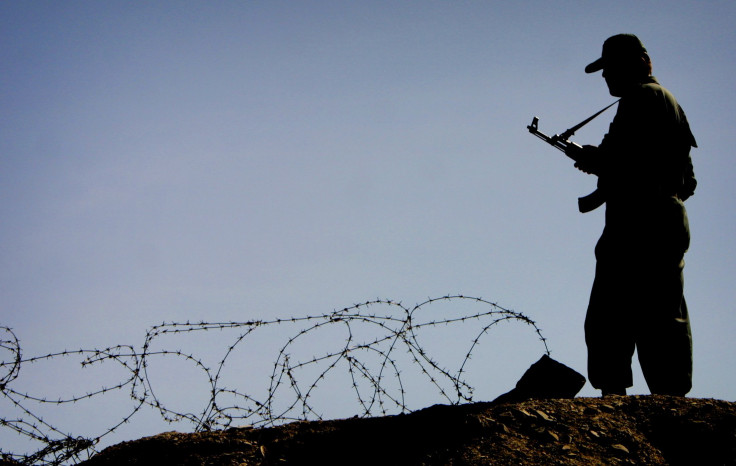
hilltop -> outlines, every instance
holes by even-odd
[[[109,447],[82,464],[86,466],[150,464],[165,465],[310,465],[444,465],[531,464],[564,465],[619,464],[685,465],[736,464],[736,403],[709,399],[696,399],[659,396],[615,396],[604,398],[588,398],[533,400],[504,404],[483,402],[463,405],[437,405],[409,414],[370,418],[356,418],[326,421],[303,421],[270,428],[233,428],[223,431],[196,433],[169,432]]]

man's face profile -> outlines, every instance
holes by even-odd
[[[633,87],[651,73],[651,68],[648,55],[644,54],[638,57],[626,59],[622,58],[617,60],[613,59],[609,59],[604,65],[602,75],[605,80],[611,95],[617,97],[622,97],[628,88]]]
[[[621,64],[613,64],[613,63],[604,67],[602,75],[605,80],[611,95],[617,97],[621,97],[623,89],[625,85],[625,78],[626,74]]]

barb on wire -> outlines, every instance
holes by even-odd
[[[293,421],[322,419],[325,407],[319,404],[318,390],[330,380],[344,378],[340,382],[352,392],[358,411],[350,414],[363,417],[412,411],[408,386],[423,381],[443,402],[458,404],[473,401],[473,389],[467,378],[467,368],[473,353],[490,330],[501,323],[513,321],[530,326],[549,355],[547,344],[535,322],[524,315],[483,299],[458,295],[430,299],[410,307],[396,301],[377,299],[319,315],[239,322],[163,323],[149,328],[141,348],[121,345],[100,349],[68,351],[33,357],[23,357],[19,340],[9,327],[0,328],[0,432],[15,432],[38,446],[35,452],[13,452],[0,450],[0,457],[36,465],[59,465],[68,462],[76,463],[92,456],[101,440],[118,430],[144,408],[154,409],[168,423],[188,423],[195,432],[227,428],[234,425],[271,426]],[[16,388],[22,381],[22,368],[44,361],[56,361],[63,358],[81,358],[81,368],[113,363],[126,374],[119,382],[77,395],[54,399]],[[43,418],[38,407],[72,405],[120,391],[129,393],[130,405],[122,417],[100,432],[88,437],[71,435]],[[168,366],[175,360],[204,375],[207,394],[199,410],[175,408],[155,382],[158,360],[165,360]],[[425,330],[472,323],[468,347],[454,370],[446,367],[421,344],[420,337]],[[223,349],[222,357],[211,363],[189,351],[170,348],[170,338],[199,335],[212,331],[237,333]],[[240,384],[247,381],[247,386],[228,387],[227,369],[238,363],[233,356],[253,341],[257,348],[256,354],[247,353],[247,362],[271,361],[270,369],[260,378],[242,374],[235,379]],[[452,301],[481,305],[474,313],[437,316],[427,315],[432,304]],[[290,337],[273,347],[273,357],[265,356],[259,334],[276,327],[294,327]],[[330,349],[317,355],[313,339]],[[219,349],[206,346],[207,352]],[[457,345],[453,340],[444,346]],[[217,342],[225,341],[218,335]]]

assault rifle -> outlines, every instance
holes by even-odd
[[[530,133],[538,137],[564,153],[573,160],[577,162],[577,158],[573,155],[578,151],[574,150],[568,150],[571,146],[582,150],[582,146],[567,139],[566,132],[561,134],[556,134],[550,137],[538,130],[538,126],[539,118],[535,116],[532,121],[527,127]],[[578,197],[578,208],[581,213],[586,213],[596,209],[606,201],[601,193],[598,189],[584,197]]]
[[[568,140],[575,132],[593,119],[618,102],[617,100],[585,120],[562,133],[549,136],[538,130],[539,118],[535,116],[531,124],[527,126],[529,132],[561,151],[566,155],[577,162],[576,154],[580,153],[579,149],[583,149],[580,145]],[[586,196],[578,198],[578,208],[581,213],[587,213],[601,206],[605,201],[604,194],[597,189]]]

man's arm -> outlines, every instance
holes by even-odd
[[[598,146],[586,145],[584,146],[571,146],[566,150],[566,154],[575,161],[574,166],[585,173],[589,174],[600,175],[601,163]]]

